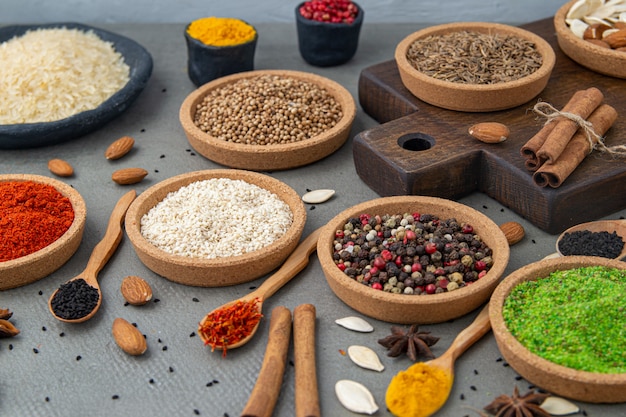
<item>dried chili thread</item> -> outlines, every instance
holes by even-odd
[[[72,225],[74,218],[74,211],[70,200],[52,186],[31,181],[9,181],[0,183],[0,256],[0,262],[16,259],[33,253],[49,245],[61,237]]]
[[[263,316],[258,309],[259,298],[248,301],[239,301],[229,306],[217,310],[209,314],[199,327],[199,331],[205,340],[205,345],[210,345],[212,353],[218,346],[223,350],[222,356],[226,357],[227,346],[238,342],[250,335]]]

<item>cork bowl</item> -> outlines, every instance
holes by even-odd
[[[285,183],[263,174],[243,170],[215,169],[187,173],[175,176],[156,184],[145,191],[131,204],[126,215],[125,228],[130,241],[141,262],[152,271],[174,282],[190,286],[209,287],[228,286],[251,281],[270,272],[278,267],[297,245],[302,234],[306,220],[306,211],[299,195]],[[212,178],[226,178],[234,180],[241,180],[272,192],[289,206],[293,215],[293,224],[282,237],[261,249],[236,256],[222,257],[211,259],[173,255],[155,246],[141,235],[141,218],[170,193],[194,182],[205,180]]]
[[[317,253],[328,284],[337,297],[353,309],[367,316],[387,322],[407,324],[427,324],[444,322],[465,315],[486,302],[497,285],[509,261],[509,246],[503,233],[497,225],[485,215],[463,204],[435,197],[411,196],[399,196],[374,199],[354,206],[340,213],[325,226],[318,241]],[[348,219],[366,213],[373,215],[396,214],[415,211],[425,214],[437,215],[440,219],[456,218],[459,223],[468,222],[473,226],[474,230],[493,251],[493,266],[486,275],[472,284],[454,291],[429,295],[418,295],[396,294],[373,289],[345,275],[333,262],[333,243],[336,230],[341,229]]]
[[[551,259],[545,259],[525,266],[515,271],[505,278],[492,295],[489,306],[490,312],[490,318],[495,339],[504,359],[508,362],[513,369],[530,382],[554,394],[580,401],[596,403],[609,403],[626,402],[626,374],[605,374],[580,371],[556,364],[530,352],[510,333],[503,319],[502,311],[505,300],[515,286],[522,282],[546,277],[551,273],[556,271],[596,265],[626,269],[626,263],[599,257],[568,256]]]
[[[409,35],[398,44],[395,51],[395,58],[402,82],[407,89],[417,98],[429,104],[450,110],[469,112],[488,112],[508,109],[524,104],[538,95],[546,86],[555,64],[555,53],[551,46],[541,37],[523,29],[503,24],[479,22],[461,22],[434,26],[420,30]],[[421,72],[411,65],[406,55],[411,45],[417,40],[430,36],[439,36],[460,31],[467,31],[492,34],[511,35],[533,42],[543,59],[542,65],[533,73],[525,77],[512,81],[490,84],[464,84],[436,79]]]
[[[86,205],[81,195],[75,189],[63,182],[46,176],[23,174],[6,174],[0,176],[0,182],[19,182],[30,181],[41,184],[46,184],[52,186],[64,196],[70,200],[74,213],[74,220],[69,229],[58,239],[47,246],[35,252],[25,256],[0,263],[0,290],[5,290],[22,286],[35,282],[49,275],[58,269],[70,259],[76,251],[81,243],[86,220]]]
[[[573,33],[567,25],[565,20],[567,13],[576,0],[573,0],[563,5],[557,12],[554,17],[554,26],[556,31],[557,39],[560,49],[571,59],[581,65],[591,70],[601,74],[619,78],[626,78],[626,52],[601,47],[593,44],[580,38]]]
[[[259,70],[239,73],[219,78],[204,85],[189,94],[182,104],[179,115],[180,121],[190,144],[198,153],[215,162],[228,167],[256,171],[269,171],[289,169],[309,164],[330,155],[342,146],[348,137],[356,115],[356,105],[349,91],[339,84],[329,79],[310,73],[285,70]],[[212,136],[198,128],[193,121],[197,106],[209,92],[242,79],[268,74],[282,76],[313,83],[327,90],[341,106],[343,115],[339,122],[330,129],[314,137],[297,142],[272,145],[257,145],[229,142]]]

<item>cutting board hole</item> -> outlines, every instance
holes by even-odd
[[[398,145],[407,150],[412,151],[424,151],[429,149],[435,145],[435,139],[431,136],[426,134],[420,133],[411,133],[413,134],[402,135],[398,140]]]

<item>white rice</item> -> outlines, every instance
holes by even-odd
[[[267,190],[244,181],[225,178],[213,178],[208,180],[196,181],[171,193],[141,217],[141,234],[153,245],[171,254],[182,256],[212,259],[240,255],[258,250],[281,238],[288,230],[293,222],[293,215],[289,206],[275,194]]]
[[[0,44],[0,125],[56,121],[84,111],[94,109],[126,85],[129,79],[130,70],[120,53],[115,51],[112,43],[103,41],[92,31],[87,32],[77,29],[52,28],[29,31],[22,36],[13,38]]]

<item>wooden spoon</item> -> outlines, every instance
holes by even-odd
[[[459,333],[450,346],[447,351],[435,359],[424,363],[427,366],[437,368],[444,371],[448,378],[448,382],[445,387],[436,387],[447,392],[441,392],[442,398],[438,404],[433,404],[429,410],[424,409],[420,410],[420,417],[427,417],[432,415],[438,411],[445,403],[451,390],[454,379],[454,364],[457,358],[491,329],[489,314],[489,303],[481,311],[470,325]],[[408,392],[414,392],[415,390],[409,387]],[[393,414],[394,410],[387,404]]]
[[[83,322],[93,317],[100,307],[102,299],[102,293],[97,279],[97,275],[111,257],[117,248],[122,238],[122,230],[121,226],[128,208],[137,195],[133,189],[121,197],[115,206],[110,217],[105,235],[101,241],[95,246],[84,271],[75,277],[67,281],[68,283],[82,278],[89,285],[97,290],[98,294],[97,305],[86,315],[76,319],[66,319],[61,317],[56,314],[52,306],[52,301],[59,290],[57,289],[51,296],[48,303],[49,309],[53,316],[60,321],[71,323],[78,323]]]
[[[559,255],[563,256],[559,249],[559,244],[566,233],[571,233],[577,231],[582,231],[587,230],[594,233],[603,232],[605,231],[611,233],[615,232],[625,240],[626,238],[626,219],[616,219],[614,220],[601,220],[584,223],[573,226],[564,231],[558,238],[556,244],[556,249]],[[625,244],[620,254],[614,259],[621,259],[626,256],[626,244]]]
[[[273,275],[268,278],[254,291],[236,300],[227,303],[213,310],[206,315],[199,324],[198,330],[198,334],[206,345],[209,341],[205,333],[202,329],[208,325],[211,327],[219,327],[223,324],[218,321],[212,321],[210,316],[219,310],[227,308],[239,302],[252,302],[257,299],[256,307],[257,311],[261,314],[263,302],[272,295],[279,289],[287,283],[309,263],[309,256],[315,251],[321,228],[314,231],[300,243],[283,264]],[[250,332],[244,337],[236,342],[225,345],[215,345],[214,348],[219,349],[230,349],[239,347],[247,343],[257,331],[260,322],[257,322]]]

